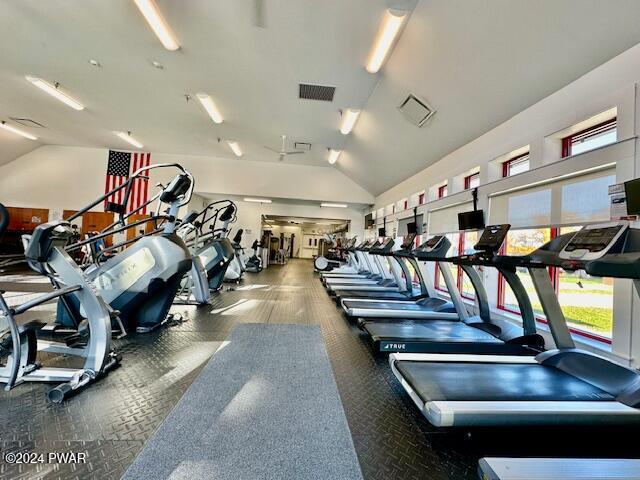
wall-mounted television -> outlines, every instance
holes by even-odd
[[[459,230],[479,230],[485,228],[484,214],[483,210],[473,210],[475,211],[463,212],[458,214],[458,220]]]
[[[365,229],[371,229],[374,225],[374,221],[372,213],[365,215]]]
[[[386,235],[386,229],[384,228],[379,228],[378,231],[378,237],[385,237]]]
[[[640,215],[640,178],[625,182],[625,190],[627,209],[627,215]]]
[[[409,235],[418,233],[417,232],[417,226],[415,222],[411,222],[407,224],[407,234]]]

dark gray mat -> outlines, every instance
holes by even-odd
[[[219,351],[215,354],[172,411],[147,443],[123,477],[127,479],[285,479],[361,479],[362,475],[319,326],[279,324],[243,324],[235,327]]]

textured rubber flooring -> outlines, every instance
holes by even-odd
[[[116,343],[123,356],[122,366],[97,383],[61,405],[48,404],[45,397],[47,386],[42,384],[23,384],[9,392],[0,392],[0,450],[4,452],[86,452],[87,463],[74,464],[42,463],[31,465],[10,465],[0,460],[0,479],[54,478],[119,478],[196,377],[233,326],[239,323],[295,323],[320,325],[364,479],[432,479],[463,480],[476,478],[477,457],[450,446],[443,432],[430,428],[393,376],[384,357],[376,357],[358,329],[348,322],[329,297],[314,272],[310,261],[295,260],[284,266],[273,266],[257,275],[249,274],[241,285],[217,294],[207,307],[180,306],[173,308],[189,320],[146,335],[132,335]],[[52,359],[63,366],[67,359]],[[17,286],[17,292],[31,291]],[[37,313],[46,319],[47,311]]]

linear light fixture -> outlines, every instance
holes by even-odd
[[[377,73],[382,66],[402,26],[407,15],[407,11],[392,9],[387,9],[379,29],[366,66],[366,70],[370,73]]]
[[[26,75],[26,80],[50,95],[74,109],[78,111],[84,110],[85,106],[77,100],[61,90],[58,83],[53,84],[34,76]]]
[[[3,121],[1,122],[0,123],[0,128],[31,140],[37,140],[37,137],[12,126],[5,123],[7,122]]]
[[[360,110],[354,109],[346,109],[343,113],[343,117],[341,126],[340,131],[343,135],[348,135],[352,130],[360,114]]]
[[[265,203],[269,204],[272,203],[272,200],[268,199],[254,198],[249,197],[242,199],[246,202],[259,203]]]
[[[331,203],[321,203],[320,207],[335,208],[346,208],[349,206],[345,204]]]
[[[155,34],[160,41],[167,50],[172,51],[178,50],[180,47],[173,32],[160,11],[154,0],[134,0],[136,5]]]
[[[239,145],[236,141],[227,141],[229,147],[237,157],[242,157],[243,153]]]
[[[223,118],[220,112],[215,104],[213,100],[208,94],[204,93],[197,93],[196,96],[201,103],[204,108],[214,122],[214,123],[219,124],[223,123]]]
[[[335,164],[339,157],[341,153],[341,151],[340,150],[330,149],[328,160],[329,163],[333,165],[334,164]]]
[[[131,136],[130,132],[114,131],[113,133],[125,141],[134,146],[138,148],[143,148],[144,145],[133,137]]]

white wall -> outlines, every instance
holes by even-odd
[[[490,194],[602,165],[615,164],[617,181],[621,182],[640,176],[640,144],[637,138],[640,121],[640,101],[637,94],[637,83],[640,79],[640,45],[637,45],[532,106],[490,131],[446,156],[441,160],[376,197],[374,211],[422,191],[427,191],[427,203],[418,209],[427,219],[429,211],[471,200],[470,192],[463,192],[461,178],[463,174],[479,168],[481,179],[479,194],[479,208],[488,209]],[[609,350],[602,353],[635,365],[640,364],[640,335],[634,333],[640,330],[640,300],[629,281],[621,280],[615,282],[613,343]],[[617,108],[618,128],[618,143],[564,160],[560,158],[560,136],[556,133],[611,108]],[[531,171],[508,179],[501,179],[501,169],[496,168],[495,159],[526,145],[530,146]],[[485,282],[491,301],[497,300],[497,280],[485,268]],[[387,217],[388,230],[401,218],[412,216],[412,210],[403,210]],[[435,187],[447,181],[450,195],[440,201],[435,198]],[[585,343],[583,347],[596,349],[605,346]]]
[[[195,192],[203,194],[226,194],[349,203],[364,205],[373,203],[373,196],[335,168],[237,160],[209,157],[160,154],[152,153],[152,163],[180,163],[191,172],[196,180]],[[0,201],[16,207],[45,207],[59,209],[75,209],[90,202],[103,194],[108,153],[107,149],[45,145],[0,167]],[[169,179],[175,171],[157,171],[151,173],[152,183]]]

